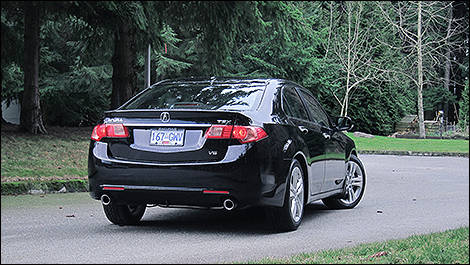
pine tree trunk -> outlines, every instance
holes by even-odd
[[[21,103],[20,126],[27,131],[34,134],[43,133],[47,133],[42,120],[42,116],[40,106],[40,100],[38,83],[39,73],[39,42],[40,44],[39,33],[40,28],[39,21],[39,8],[35,2],[25,2],[24,7],[24,88],[23,99]]]
[[[122,105],[136,93],[137,89],[137,76],[135,71],[136,63],[136,53],[135,34],[135,30],[129,27],[129,23],[121,22],[118,27],[118,29],[115,33],[115,44],[114,53],[112,59],[113,72],[112,81],[111,109],[115,109]]]
[[[426,138],[424,120],[423,97],[422,90],[423,92],[423,76],[422,53],[422,35],[421,31],[422,27],[421,22],[421,2],[418,2],[418,10],[417,33],[417,47],[418,77],[418,111],[419,133],[419,138]]]

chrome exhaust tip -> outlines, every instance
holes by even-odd
[[[111,203],[111,199],[108,195],[104,194],[101,196],[101,201],[103,205],[109,205]]]
[[[225,209],[229,211],[233,210],[236,206],[236,203],[230,199],[225,199],[223,203],[224,210]]]

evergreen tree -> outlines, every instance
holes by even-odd
[[[392,21],[399,21],[401,12],[389,12],[395,8],[414,7],[414,3],[330,2],[196,2],[113,2],[70,1],[66,2],[35,2],[44,12],[40,12],[38,86],[44,123],[58,125],[93,125],[104,111],[119,106],[143,87],[145,54],[150,43],[152,50],[152,81],[185,76],[234,76],[283,78],[297,82],[313,92],[332,116],[348,114],[355,121],[357,129],[370,133],[387,135],[394,131],[394,124],[406,114],[417,112],[418,89],[410,89],[417,79],[407,79],[405,74],[416,77],[416,61],[411,60],[416,54],[403,32],[389,23],[384,14],[388,15]],[[451,43],[460,43],[451,50],[451,56],[433,57],[423,56],[423,110],[436,108],[444,104],[450,106],[460,98],[460,87],[468,73],[468,56],[463,56],[468,50],[468,33],[460,30],[469,26],[460,18],[468,18],[468,4],[454,1],[451,20],[447,8],[437,12],[446,22],[426,32],[424,56],[434,49],[437,54],[447,55],[449,42],[433,47],[435,41],[453,31],[461,33],[451,35]],[[24,28],[23,2],[2,2],[2,98],[8,102],[16,98],[23,100],[24,84],[23,32]],[[403,23],[417,20],[417,12],[403,13]],[[346,64],[349,44],[350,62],[363,62],[363,67],[350,67]],[[442,79],[448,79],[448,89]],[[424,17],[430,9],[423,9]],[[435,3],[435,7],[446,3]]]
[[[467,79],[465,86],[465,88],[462,93],[462,98],[459,104],[460,106],[459,122],[458,124],[461,130],[467,133],[468,135],[469,129],[469,120],[470,122],[469,113],[469,82]]]
[[[20,124],[23,129],[34,134],[47,132],[43,123],[40,104],[39,87],[39,56],[40,34],[40,16],[41,6],[34,2],[24,2],[24,42],[29,44],[24,46],[24,89],[23,98],[21,106]]]

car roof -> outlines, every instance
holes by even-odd
[[[189,77],[184,77],[172,79],[166,79],[161,81],[155,84],[165,85],[168,84],[202,84],[206,83],[217,84],[243,83],[262,83],[266,84],[266,88],[271,87],[277,87],[282,84],[287,83],[294,83],[288,80],[275,78],[262,78],[240,77],[218,77],[214,76],[210,77],[197,77],[191,76]]]

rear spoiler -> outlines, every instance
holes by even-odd
[[[223,119],[238,120],[244,123],[250,123],[251,119],[242,113],[237,111],[204,110],[200,109],[145,109],[125,110],[121,110],[117,109],[117,110],[106,111],[105,114],[108,117],[135,118],[156,118],[160,119],[161,114],[164,112],[168,112],[172,119],[179,119],[194,120],[207,118],[210,119]]]

